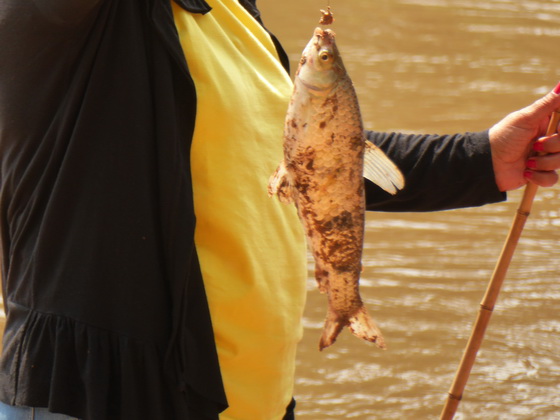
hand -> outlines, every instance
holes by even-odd
[[[512,190],[521,187],[529,181],[544,187],[554,185],[558,180],[558,176],[555,171],[560,168],[560,134],[555,134],[544,138],[551,114],[560,107],[560,84],[551,92],[527,107],[508,115],[489,130],[491,152],[497,187],[502,191]],[[530,156],[532,151],[542,152],[543,156]]]

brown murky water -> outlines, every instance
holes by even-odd
[[[479,208],[427,214],[369,214],[361,293],[383,330],[389,349],[383,352],[344,333],[335,345],[320,354],[317,345],[327,305],[310,278],[304,338],[299,350],[296,389],[299,420],[346,419],[438,419],[482,298],[520,198],[520,190],[510,194],[508,202]],[[338,43],[359,95],[367,129],[446,133],[484,130],[507,113],[528,104],[554,87],[560,76],[560,1],[492,0],[481,2],[462,0],[331,0]],[[532,214],[526,226],[474,368],[456,419],[560,419],[560,187],[539,190]],[[319,20],[319,9],[327,7],[327,0],[259,0],[265,23],[282,40],[294,66]]]
[[[369,214],[365,249],[362,294],[382,328],[389,348],[383,352],[344,333],[334,346],[320,353],[317,345],[327,303],[310,278],[308,304],[304,321],[306,332],[299,351],[296,390],[299,420],[345,419],[370,420],[438,418],[484,292],[519,200],[520,192],[511,193],[508,202],[479,208],[427,214]],[[338,43],[359,94],[366,128],[415,132],[460,132],[486,129],[507,113],[527,104],[551,89],[560,77],[560,1],[488,0],[481,2],[462,0],[331,0]],[[560,419],[560,187],[539,191],[531,216],[519,245],[456,419]],[[295,65],[319,18],[319,8],[326,8],[326,0],[259,0],[265,23],[282,41]]]

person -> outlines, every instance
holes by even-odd
[[[266,183],[281,158],[282,123],[291,91],[287,57],[276,38],[264,28],[254,0],[4,0],[0,5],[0,49],[4,57],[0,72],[0,224],[3,289],[6,323],[0,367],[0,419],[19,418],[104,420],[111,419],[294,419],[292,395],[296,345],[302,335],[301,318],[305,297],[306,258],[304,238],[294,209],[267,198]],[[408,185],[394,197],[367,183],[367,209],[381,211],[430,211],[486,204],[506,199],[505,191],[520,187],[529,181],[545,187],[556,183],[560,159],[560,137],[543,135],[550,113],[560,106],[560,87],[523,110],[512,113],[485,132],[437,135],[366,132],[366,136],[379,146],[400,166]],[[547,154],[528,157],[531,148]]]

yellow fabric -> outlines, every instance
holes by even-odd
[[[305,297],[306,259],[305,240],[293,206],[287,206],[267,197],[267,181],[282,157],[282,127],[292,86],[290,79],[281,65],[270,37],[236,0],[207,0],[213,10],[205,15],[191,14],[173,4],[173,10],[183,49],[197,90],[198,108],[191,157],[195,209],[197,220],[195,239],[206,287],[226,392],[230,406],[221,416],[221,420],[281,420],[292,397],[296,346],[302,334],[301,318]]]

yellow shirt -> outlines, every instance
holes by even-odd
[[[236,0],[207,0],[213,11],[205,15],[190,14],[173,3],[173,11],[181,42],[197,92],[198,107],[191,156],[195,211],[197,219],[195,239],[207,293],[225,388],[230,406],[220,418],[224,420],[281,420],[292,397],[296,346],[302,334],[301,319],[305,296],[306,260],[305,240],[294,208],[267,197],[267,182],[282,157],[282,133],[284,119],[292,87],[289,77],[279,62],[275,48],[269,36]]]

